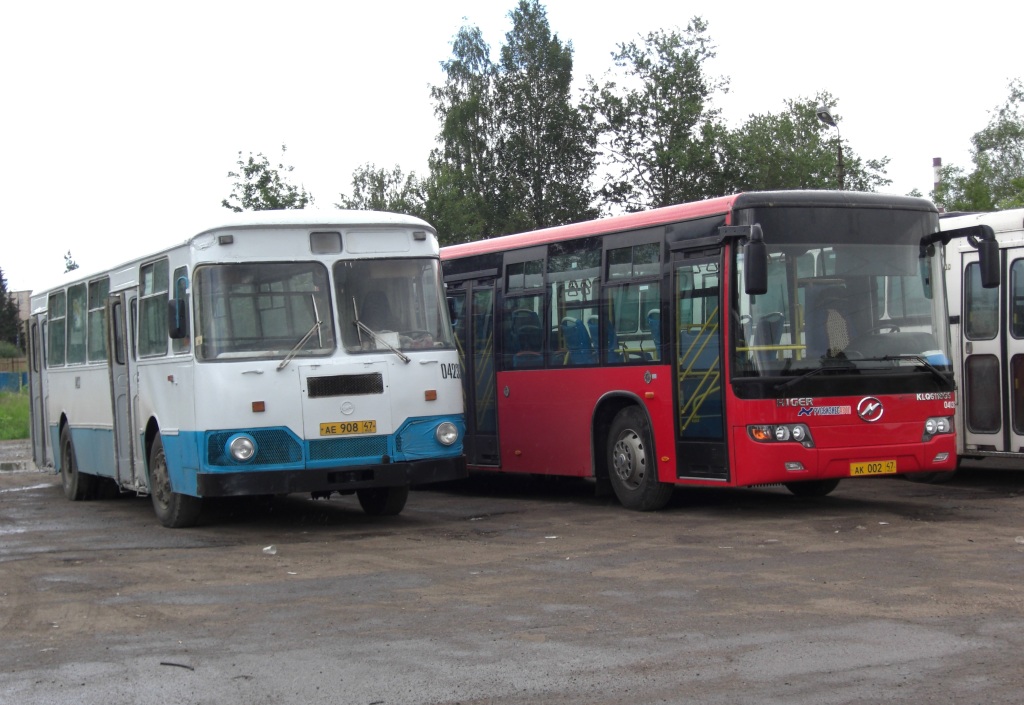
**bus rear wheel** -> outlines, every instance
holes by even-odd
[[[669,501],[673,492],[673,486],[659,481],[657,475],[656,461],[651,431],[643,413],[637,407],[630,407],[618,412],[610,427],[607,450],[607,460],[609,479],[616,496],[625,508],[640,511],[651,511],[663,508]]]
[[[826,480],[814,480],[797,482],[785,483],[785,487],[795,496],[813,498],[826,496],[836,489],[840,481],[839,479],[828,479]]]
[[[93,498],[97,488],[97,476],[83,473],[79,471],[69,427],[65,425],[60,434],[61,462],[61,483],[66,498],[72,501],[80,501]]]
[[[183,528],[195,525],[201,512],[202,502],[200,498],[177,493],[172,490],[165,454],[160,436],[157,434],[150,452],[149,467],[150,494],[155,513],[164,526],[170,528]]]
[[[410,491],[408,486],[395,486],[391,487],[360,489],[356,491],[358,500],[365,513],[372,516],[392,516],[397,515],[404,509]]]

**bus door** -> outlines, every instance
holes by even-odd
[[[968,456],[973,451],[1024,453],[1024,247],[1001,249],[1003,272],[1009,273],[1003,279],[1008,285],[985,290],[981,285],[977,251],[963,252],[963,285],[961,315],[962,389],[964,451]]]
[[[48,422],[46,412],[46,399],[45,378],[41,371],[45,356],[42,340],[42,328],[38,319],[33,318],[30,322],[28,339],[29,351],[30,422],[32,426],[30,435],[31,439],[33,460],[39,469],[53,464],[52,452],[48,454],[47,439]]]
[[[500,463],[497,433],[497,410],[496,401],[494,313],[495,291],[495,279],[467,280],[459,288],[449,287],[448,295],[453,313],[455,334],[462,360],[466,410],[466,436],[464,447],[468,465],[497,467]]]
[[[113,427],[115,442],[115,479],[120,486],[144,487],[145,464],[141,458],[140,439],[136,436],[134,423],[137,386],[137,374],[132,331],[134,320],[133,313],[136,307],[137,292],[133,290],[112,293],[108,301],[107,319],[108,323],[108,347],[110,362],[110,381],[113,406]]]
[[[677,477],[682,478],[729,480],[722,386],[722,310],[720,252],[697,252],[675,252],[673,256],[675,315],[673,340],[676,387]]]

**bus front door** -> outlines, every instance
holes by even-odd
[[[676,424],[677,434],[677,477],[682,478],[729,480],[722,385],[721,277],[719,256],[693,255],[686,252],[675,252],[673,265],[674,279],[675,316],[673,343],[677,390]]]
[[[498,449],[494,333],[494,312],[495,288],[493,279],[464,282],[462,287],[449,289],[448,295],[457,314],[454,326],[463,364],[463,380],[465,393],[467,434],[464,445],[468,465],[497,467],[500,462]]]
[[[977,252],[963,252],[963,298],[961,312],[961,340],[953,343],[961,345],[961,399],[963,422],[961,429],[964,434],[962,452],[969,457],[973,452],[990,453],[1024,453],[1024,247],[1001,249],[1005,286],[985,290],[981,285]]]
[[[135,408],[137,383],[132,330],[133,326],[133,312],[136,306],[137,293],[132,291],[112,293],[108,301],[107,317],[108,325],[108,348],[111,362],[110,369],[111,396],[113,404],[113,427],[115,442],[115,480],[119,486],[145,489],[145,465],[141,458],[140,442],[135,432]]]

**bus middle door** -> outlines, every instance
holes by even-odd
[[[144,488],[145,465],[141,458],[140,443],[135,432],[135,398],[137,386],[132,329],[137,296],[135,291],[111,293],[108,302],[107,314],[108,346],[110,361],[110,378],[115,450],[115,479],[118,485],[123,487]]]
[[[463,384],[465,397],[467,432],[464,446],[469,465],[495,467],[499,465],[495,368],[494,324],[495,280],[489,279],[471,280],[449,289],[448,296],[457,315],[454,325],[455,333],[463,366]]]

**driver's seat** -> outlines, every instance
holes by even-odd
[[[828,287],[820,291],[808,290],[807,357],[814,360],[823,357],[835,358],[844,351],[856,336],[854,326],[848,313],[845,288],[840,287]]]

